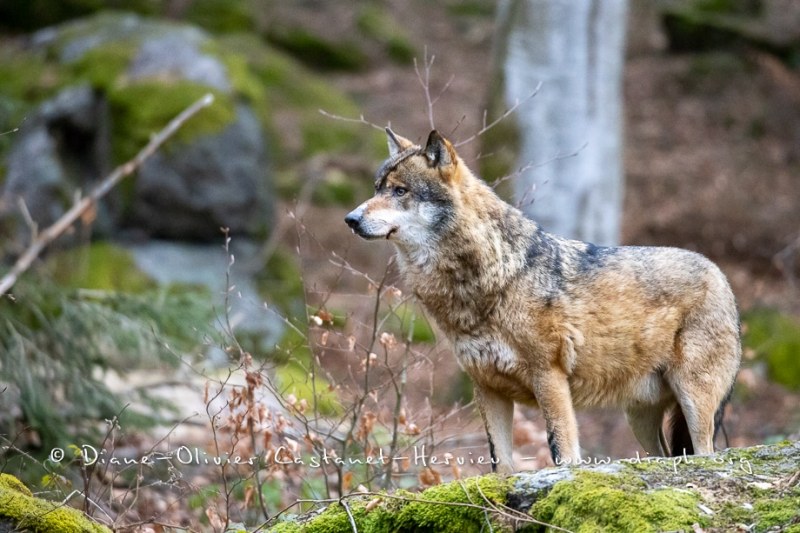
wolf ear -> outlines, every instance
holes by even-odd
[[[431,166],[435,168],[447,166],[453,164],[456,160],[456,156],[455,151],[451,143],[444,138],[438,131],[433,130],[429,135],[425,149],[425,154]]]
[[[385,128],[387,136],[388,145],[390,157],[394,157],[401,152],[413,146],[413,143],[407,139],[394,133],[389,127]]]

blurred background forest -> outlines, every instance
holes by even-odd
[[[106,524],[159,524],[200,528],[264,521],[299,498],[320,499],[362,487],[417,487],[488,470],[485,466],[434,468],[402,463],[378,468],[356,465],[309,466],[310,458],[332,450],[340,457],[365,457],[383,449],[399,455],[425,443],[428,452],[464,456],[486,454],[484,432],[471,404],[471,388],[445,343],[404,289],[391,263],[391,246],[362,242],[350,234],[342,217],[372,193],[372,174],[387,153],[381,125],[419,142],[431,129],[430,109],[437,129],[456,140],[469,138],[509,105],[497,102],[504,39],[496,1],[138,0],[2,0],[0,9],[0,273],[5,273],[38,233],[58,219],[76,199],[136,152],[176,114],[209,91],[216,99],[37,260],[0,302],[0,471],[14,474],[48,498],[61,500],[77,488],[95,503],[90,513]],[[622,244],[679,246],[702,252],[720,265],[733,286],[742,313],[745,359],[718,446],[744,446],[800,437],[800,6],[789,0],[655,0],[629,3],[622,84],[622,189],[619,230]],[[490,182],[526,165],[553,168],[561,159],[582,160],[580,145],[559,146],[552,160],[514,162],[520,146],[515,119],[547,101],[546,85],[495,128],[459,149],[468,164]],[[639,448],[620,412],[599,410],[579,415],[583,447],[589,456],[631,457]],[[540,468],[550,463],[543,423],[537,411],[519,408],[514,432],[521,467]],[[174,455],[184,445],[212,456],[259,457],[268,464],[222,467]],[[128,465],[89,465],[73,452],[85,444],[133,461]],[[170,457],[152,467],[132,460],[154,454]],[[297,464],[274,464],[277,457],[305,458]],[[66,449],[66,460],[52,461],[52,449]]]

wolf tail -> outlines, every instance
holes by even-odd
[[[670,427],[669,448],[671,456],[690,455],[694,455],[694,450],[687,422],[680,405],[676,403],[671,410],[669,424]],[[714,420],[714,439],[716,440],[717,433],[722,429],[727,444],[728,436],[722,423],[724,415],[725,408],[730,399],[732,392],[731,388],[716,410]]]

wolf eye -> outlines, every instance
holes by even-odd
[[[405,195],[408,191],[406,188],[402,187],[394,187],[393,192],[395,196],[401,197]]]

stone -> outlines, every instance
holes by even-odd
[[[6,179],[0,192],[0,223],[16,217],[17,236],[29,231],[18,207],[21,198],[40,230],[55,221],[72,203],[77,191],[87,191],[114,167],[130,158],[174,116],[206,92],[215,94],[215,103],[191,119],[143,166],[100,203],[96,219],[91,220],[93,235],[112,238],[123,234],[212,242],[219,239],[219,227],[228,227],[232,235],[266,237],[272,225],[273,205],[270,164],[264,127],[240,85],[248,67],[239,63],[232,73],[230,64],[210,35],[193,26],[149,20],[133,15],[105,14],[38,31],[29,39],[32,52],[55,58],[62,70],[59,80],[86,80],[78,85],[67,84],[52,98],[41,103],[22,126],[9,153]]]

